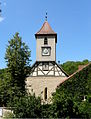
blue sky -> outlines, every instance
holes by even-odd
[[[4,60],[7,44],[8,46],[8,40],[12,38],[15,33],[15,32],[19,32],[22,39],[29,47],[32,52],[31,53],[32,64],[36,61],[36,42],[34,34],[40,29],[45,20],[45,13],[47,10],[48,14],[48,21],[54,31],[57,32],[58,38],[56,54],[56,58],[57,62],[58,60],[62,63],[68,61],[76,61],[80,60],[81,61],[85,59],[91,60],[91,0],[0,0],[2,9],[2,16],[4,20],[0,20],[0,68],[4,68],[6,67],[5,58]]]

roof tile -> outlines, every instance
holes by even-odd
[[[56,35],[56,34],[52,29],[48,22],[49,21],[45,21],[42,27],[41,28],[35,35],[47,34],[51,34]]]

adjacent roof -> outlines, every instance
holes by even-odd
[[[65,80],[58,85],[57,88],[61,86],[64,82],[68,80],[75,75],[81,71],[85,68],[89,66],[90,64],[91,66],[91,62],[89,63],[86,65],[85,65],[79,69],[71,75],[69,77],[65,78]]]
[[[39,36],[48,35],[54,35],[56,39],[56,44],[57,42],[57,33],[54,32],[48,22],[49,21],[45,21],[41,28],[35,35],[35,37]]]

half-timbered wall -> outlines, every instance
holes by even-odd
[[[55,62],[37,62],[32,66],[30,75],[27,79],[26,82],[26,86],[29,92],[31,93],[35,93],[36,96],[40,96],[41,97],[43,101],[45,101],[49,103],[51,101],[52,93],[55,92],[56,89],[59,84],[64,81],[67,77],[67,75],[59,65]]]
[[[41,97],[43,101],[47,101],[50,102],[50,97],[51,99],[52,93],[56,91],[57,85],[58,85],[64,81],[67,77],[68,76],[64,71],[56,62],[56,48],[57,38],[57,34],[54,32],[46,20],[43,25],[39,31],[35,34],[36,40],[36,61],[32,67],[31,68],[30,75],[27,77],[26,82],[26,87],[30,93],[35,93],[36,96],[40,96]]]
[[[31,71],[30,76],[58,76],[65,77],[66,75],[65,74],[59,66],[54,62],[40,62],[42,63],[37,62],[35,65],[35,67],[34,65]]]

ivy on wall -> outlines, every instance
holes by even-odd
[[[60,86],[56,91],[56,92],[53,97],[53,105],[57,105],[55,107],[57,111],[54,112],[54,114],[58,116],[55,117],[64,117],[64,118],[68,117],[72,118],[76,117],[83,118],[90,118],[91,116],[91,64],[89,64],[89,65],[79,72],[77,73],[69,79],[67,80],[61,85]]]

